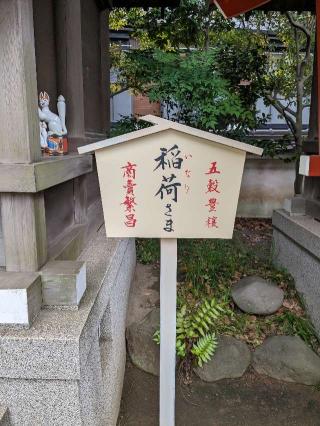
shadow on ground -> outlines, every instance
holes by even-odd
[[[320,426],[320,391],[308,386],[280,382],[262,377],[256,377],[254,373],[248,373],[240,379],[224,380],[209,384],[196,379],[190,386],[182,385],[177,377],[176,408],[176,426],[290,426]],[[158,378],[135,368],[128,360],[126,371],[125,381],[118,426],[158,426]]]
[[[276,381],[267,377],[259,376],[250,370],[240,379],[228,379],[213,383],[205,383],[195,378],[190,386],[183,385],[177,376],[176,403],[176,426],[320,426],[320,391],[313,387]],[[155,426],[159,424],[158,415],[159,387],[158,378],[138,369],[128,359],[127,363],[118,426]],[[146,314],[159,305],[159,269],[150,265],[137,265],[135,278],[131,291],[127,322],[127,326],[133,322],[142,320]],[[263,256],[270,256],[272,228],[270,222],[251,221],[251,228],[242,221],[238,221],[236,232],[243,242],[261,252]]]

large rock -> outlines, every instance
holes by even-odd
[[[275,284],[267,281],[259,277],[253,276],[251,277],[245,277],[232,286],[231,294],[234,302],[244,312],[252,314],[267,315],[274,313],[282,306],[284,295],[283,291]]]
[[[160,310],[157,308],[148,313],[142,321],[133,323],[127,328],[127,345],[129,354],[133,364],[137,367],[144,371],[155,375],[159,375],[160,355],[160,347],[153,340],[153,333],[159,328],[160,320]]]
[[[253,368],[260,374],[264,374],[279,380],[290,382],[294,382],[309,385],[316,385],[320,383],[320,359],[298,336],[274,336],[268,338],[261,346],[257,348],[253,356]]]
[[[202,368],[198,367],[194,369],[195,373],[204,381],[211,382],[227,378],[236,378],[242,376],[250,364],[251,360],[251,353],[246,343],[229,336],[220,336],[218,340],[218,346],[214,355],[210,361],[204,364]]]

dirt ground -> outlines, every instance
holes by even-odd
[[[260,376],[249,370],[241,379],[223,380],[213,383],[204,383],[195,377],[191,385],[185,386],[177,376],[176,387],[176,426],[299,426],[320,426],[320,391],[313,387],[281,382],[266,377]],[[142,371],[133,366],[128,358],[127,364],[120,412],[117,426],[151,426],[158,425],[158,378]],[[150,310],[159,305],[159,285],[158,270],[152,266],[137,264],[136,275],[131,291],[127,324],[138,321],[144,317]],[[236,230],[248,245],[257,246],[265,254],[270,251],[271,241],[271,222],[252,222],[251,228],[241,221],[237,221]]]
[[[195,379],[192,385],[186,387],[177,380],[176,399],[176,426],[290,426],[320,426],[320,392],[311,387],[274,381],[267,378],[257,377],[252,373],[248,373],[240,379],[224,380],[214,383],[208,384]],[[158,378],[135,368],[128,360],[118,426],[158,426]]]

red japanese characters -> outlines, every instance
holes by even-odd
[[[123,202],[120,204],[124,206],[125,219],[124,223],[127,227],[131,227],[131,228],[136,226],[137,221],[135,213],[136,199],[134,190],[136,185],[135,181],[136,177],[136,165],[128,161],[127,164],[122,167],[123,173],[123,177],[125,180],[125,185],[122,187],[126,190]]]
[[[208,210],[209,215],[205,223],[208,228],[218,228],[218,217],[214,214],[217,210],[217,206],[219,203],[218,198],[220,193],[220,182],[217,175],[220,175],[221,173],[217,166],[217,162],[213,161],[210,165],[208,170],[205,174],[210,176],[207,183],[206,189],[206,193],[211,198],[208,198],[208,202],[205,206]],[[212,213],[212,215],[209,214]]]

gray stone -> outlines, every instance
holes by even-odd
[[[39,274],[30,272],[4,272],[0,271],[0,324],[2,325],[19,326],[30,327],[41,309],[42,300],[41,281]]]
[[[144,371],[155,375],[159,375],[159,367],[160,353],[159,346],[153,340],[153,333],[159,328],[160,320],[160,311],[157,307],[149,313],[141,322],[131,324],[127,329],[127,337],[128,351],[131,359],[134,365]]]
[[[146,265],[137,263],[133,282],[130,291],[130,303],[128,307],[127,323],[127,327],[135,322],[139,322],[152,310],[160,305],[159,275],[159,271],[154,268],[154,265]]]
[[[288,212],[290,216],[293,215],[304,215],[306,212],[306,200],[301,195],[297,195],[292,198],[288,199],[285,199],[284,204],[284,209]]]
[[[252,275],[251,277],[246,277],[235,283],[232,287],[231,293],[233,300],[238,307],[245,312],[253,314],[266,315],[274,313],[282,306],[284,295],[283,291],[273,283]]]
[[[98,326],[113,294],[117,292],[118,276],[121,269],[128,280],[125,284],[129,287],[134,268],[135,256],[134,240],[106,239],[104,229],[87,245],[78,260],[86,261],[87,271],[87,290],[78,310],[42,309],[30,329],[14,329],[7,327],[0,327],[0,347],[2,351],[0,358],[0,377],[17,378],[62,379],[79,379],[81,367],[87,358],[97,331]]]
[[[246,343],[229,336],[220,336],[218,340],[218,345],[215,353],[211,360],[204,364],[202,368],[198,367],[194,369],[195,373],[204,381],[211,382],[227,378],[236,378],[240,377],[244,374],[251,362],[251,353]]]
[[[68,305],[78,306],[84,294],[86,287],[86,267],[85,262],[65,260],[54,260],[46,263],[40,272],[41,274],[43,305],[61,306]]]
[[[85,424],[89,426],[116,424],[121,396],[126,354],[125,337],[125,324],[129,290],[135,267],[135,246],[134,239],[107,239],[103,228],[86,246],[78,260],[86,262],[87,268],[87,289],[78,310],[42,309],[32,326],[29,330],[0,327],[0,402],[9,409],[11,425],[52,425],[75,426]]]
[[[320,268],[320,223],[309,216],[290,217],[283,211],[275,211],[273,218],[273,227],[274,225],[273,238],[274,248],[273,259],[276,264],[288,270],[294,278],[295,286],[303,300],[308,314],[316,330],[318,337],[320,337],[320,288],[319,284]]]
[[[253,367],[259,374],[263,374],[274,378],[280,380],[299,383],[307,385],[316,385],[320,383],[320,359],[298,336],[274,336],[266,339],[264,343],[255,350],[253,357]]]

